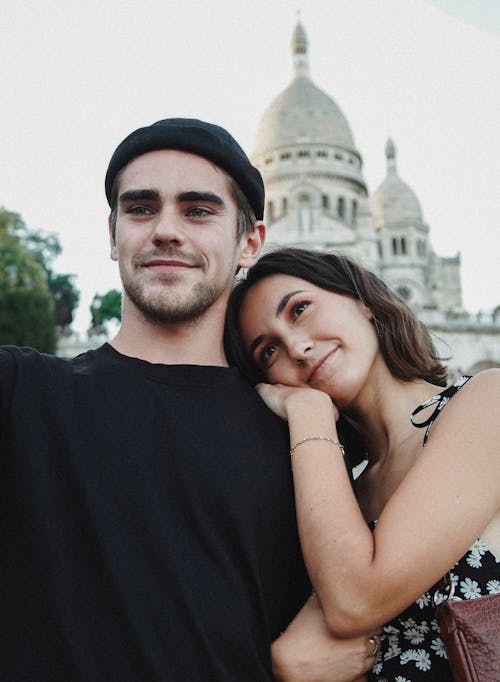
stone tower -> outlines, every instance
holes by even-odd
[[[269,230],[268,239],[270,244],[311,246],[316,248],[335,249],[361,258],[371,266],[377,262],[377,247],[369,208],[367,187],[362,172],[362,158],[354,143],[352,132],[344,114],[336,103],[312,81],[310,75],[307,38],[303,27],[299,22],[292,35],[293,78],[288,87],[274,99],[263,115],[257,130],[255,147],[252,159],[263,175],[267,198],[265,216]]]

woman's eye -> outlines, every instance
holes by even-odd
[[[299,317],[306,309],[308,307],[309,303],[304,301],[297,304],[293,306],[292,311],[292,317],[295,318]]]
[[[261,354],[262,359],[264,363],[268,363],[271,358],[273,354],[277,349],[276,345],[274,344],[270,344],[264,348]]]

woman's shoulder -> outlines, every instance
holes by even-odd
[[[480,403],[489,398],[500,403],[500,368],[491,368],[482,371],[470,378],[463,391],[460,391],[463,397],[475,400],[479,399]]]

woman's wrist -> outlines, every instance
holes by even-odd
[[[285,404],[285,409],[289,420],[307,414],[313,417],[319,414],[323,414],[330,419],[333,415],[335,422],[335,409],[330,398],[326,393],[313,389],[305,389],[292,392],[286,399]]]

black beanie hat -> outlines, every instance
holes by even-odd
[[[260,172],[252,165],[244,151],[232,136],[222,127],[196,119],[172,118],[159,121],[149,126],[138,129],[126,137],[116,149],[110,161],[105,180],[105,189],[108,202],[111,207],[111,197],[114,180],[119,171],[133,159],[148,152],[164,149],[180,150],[204,157],[227,172],[236,182],[248,200],[259,220],[263,219],[264,203],[264,186]]]

